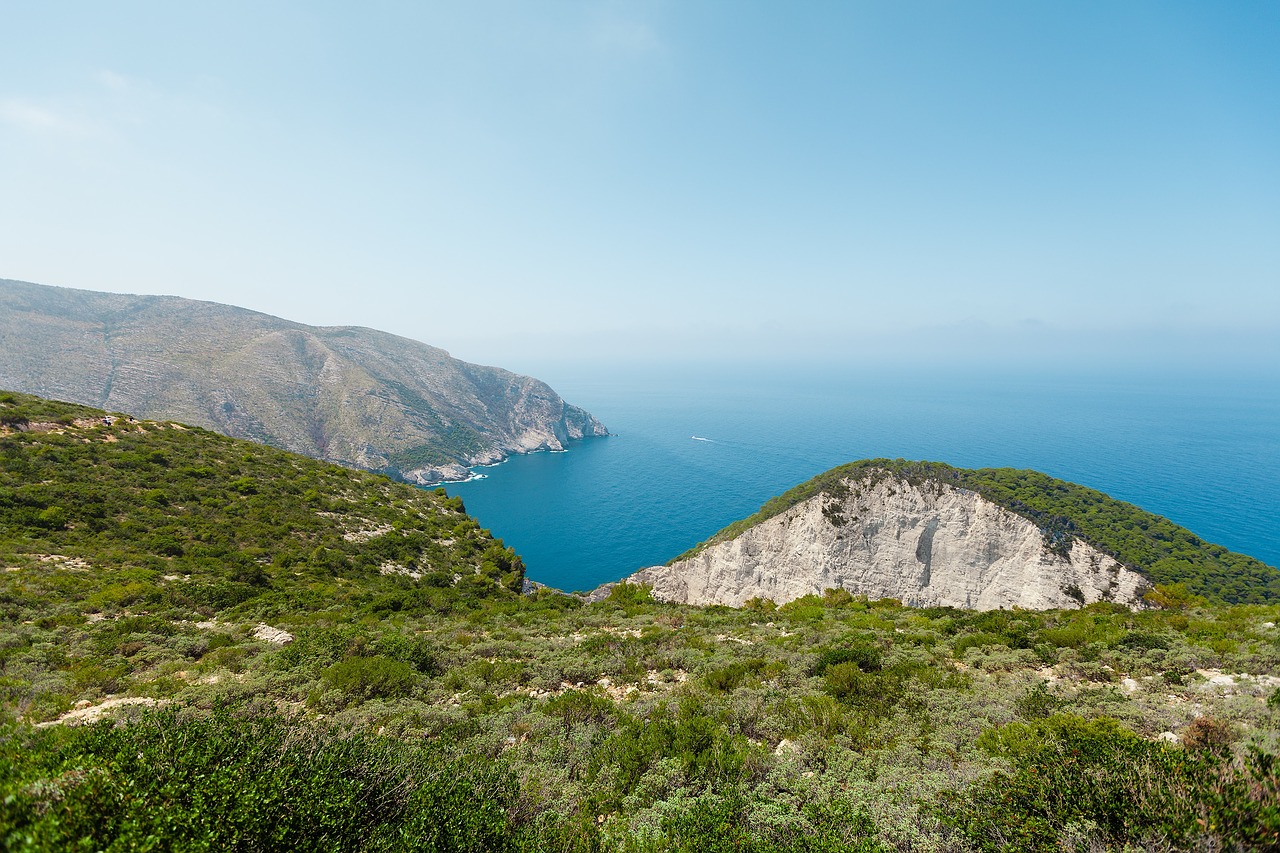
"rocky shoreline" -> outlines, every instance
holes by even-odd
[[[470,459],[467,464],[455,463],[420,468],[395,474],[402,480],[418,487],[428,488],[451,483],[467,482],[478,479],[482,479],[487,476],[474,471],[474,467],[494,467],[510,460],[513,456],[544,452],[566,452],[570,449],[554,438],[554,446],[541,446],[530,449],[519,449],[505,453],[489,452]],[[612,435],[598,422],[591,418],[601,431],[572,438],[571,442],[583,441],[592,438],[603,438]]]

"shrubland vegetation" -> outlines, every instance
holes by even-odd
[[[520,596],[520,561],[467,518],[457,500],[195,430],[119,418],[107,426],[99,413],[9,394],[0,404],[0,613],[0,844],[11,850],[193,850],[936,851],[1104,849],[1262,850],[1280,845],[1280,607],[1273,603],[1212,604],[1182,588],[1161,588],[1163,607],[1133,612],[1112,603],[1050,612],[913,609],[832,591],[779,606],[757,599],[741,609],[656,604],[643,586],[620,585],[595,605],[547,590]]]
[[[942,463],[872,458],[836,467],[768,501],[756,514],[732,524],[676,560],[687,558],[712,544],[733,539],[746,530],[821,493],[839,499],[846,496],[849,482],[876,481],[892,475],[914,484],[937,482],[976,492],[988,500],[1036,523],[1044,533],[1047,547],[1065,554],[1076,537],[1164,586],[1182,585],[1189,593],[1224,603],[1258,603],[1280,600],[1280,571],[1255,559],[1206,542],[1173,522],[1090,488],[1063,481],[1035,471],[1012,469],[959,469]],[[846,521],[832,505],[823,510],[835,524]]]

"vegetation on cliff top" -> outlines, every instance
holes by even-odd
[[[1162,517],[1097,491],[1034,471],[1005,468],[985,469],[958,469],[943,463],[880,459],[855,461],[832,469],[766,502],[758,512],[729,526],[671,562],[689,558],[709,546],[734,539],[747,530],[819,494],[842,498],[847,494],[846,483],[894,476],[913,484],[935,482],[973,491],[986,499],[1034,522],[1044,532],[1047,547],[1061,551],[1069,550],[1071,539],[1078,538],[1150,578],[1154,584],[1169,586],[1183,584],[1189,592],[1218,602],[1255,603],[1280,600],[1280,572],[1256,559],[1204,541],[1190,531]]]
[[[644,588],[624,584],[593,605],[549,591],[517,596],[520,562],[444,496],[173,424],[103,420],[103,413],[8,394],[0,403],[0,705],[0,849],[138,849],[602,851],[952,851],[1132,848],[1251,850],[1280,844],[1280,638],[1278,605],[1216,605],[1171,595],[1165,608],[1134,613],[1111,604],[1048,612],[912,609],[831,591],[780,606],[757,600],[742,610],[655,604]]]

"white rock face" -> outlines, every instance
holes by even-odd
[[[269,626],[264,623],[259,623],[253,630],[252,635],[254,638],[265,642],[277,645],[284,645],[294,641],[294,636],[283,630]]]
[[[983,610],[1017,606],[1030,609],[1068,608],[1104,600],[1139,606],[1149,581],[1078,539],[1066,559],[1048,550],[1037,525],[971,492],[931,480],[916,486],[891,475],[875,482],[871,477],[845,481],[851,492],[841,500],[821,494],[681,562],[640,570],[628,580],[652,585],[654,598],[675,602],[739,606],[753,597],[768,598],[779,604],[836,587],[874,599],[895,598],[911,606],[947,606]]]

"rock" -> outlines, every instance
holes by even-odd
[[[774,750],[774,754],[778,756],[789,754],[797,754],[801,751],[794,742],[784,737],[778,744]]]
[[[1136,692],[1139,688],[1139,684],[1134,678],[1127,677],[1121,680],[1121,688],[1127,693],[1131,693]]]
[[[1163,731],[1158,736],[1158,740],[1176,745],[1179,741],[1179,737],[1174,733],[1170,731]]]
[[[1223,673],[1219,670],[1213,669],[1196,669],[1197,674],[1206,679],[1210,685],[1225,687],[1232,687],[1236,686],[1236,678],[1232,675]]]
[[[472,472],[466,467],[460,464],[453,463],[445,465],[417,468],[400,472],[401,478],[410,483],[421,486],[429,486],[447,482],[462,482],[472,478]]]
[[[91,724],[101,719],[114,709],[127,706],[135,706],[154,707],[161,703],[155,699],[147,697],[110,697],[96,705],[83,704],[77,701],[75,709],[66,713],[56,720],[37,724],[37,727],[42,728],[57,725],[68,725]]]
[[[274,628],[263,623],[259,623],[253,630],[252,635],[254,638],[271,644],[282,645],[292,642],[294,639],[293,635],[280,629]]]
[[[1048,550],[1042,532],[1034,523],[972,492],[934,480],[916,484],[893,475],[845,482],[851,491],[841,515],[833,515],[829,497],[821,493],[753,526],[731,540],[720,542],[671,565],[642,569],[627,580],[651,585],[655,599],[689,604],[738,606],[758,596],[780,604],[834,587],[874,599],[893,598],[914,606],[948,606],[982,610],[1013,607],[1033,609],[1068,608],[1105,599],[1139,607],[1149,581],[1082,541],[1075,540],[1066,557]]]

